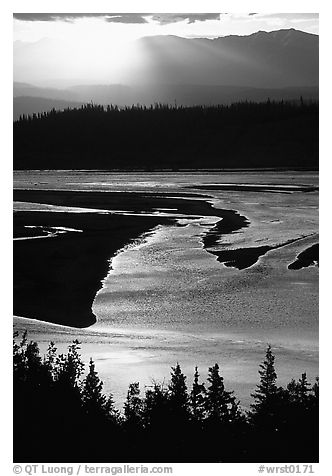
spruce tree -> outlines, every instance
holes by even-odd
[[[169,391],[169,402],[170,412],[179,419],[187,419],[189,415],[189,399],[187,391],[186,376],[182,372],[178,362],[175,367],[171,367],[171,379],[170,383],[168,387]]]
[[[143,403],[140,397],[140,391],[138,382],[129,385],[129,388],[127,393],[127,397],[126,401],[124,405],[124,413],[126,424],[137,428],[142,425],[142,421]]]
[[[66,355],[62,354],[58,356],[56,364],[57,373],[56,378],[59,383],[66,386],[74,388],[78,388],[78,383],[79,379],[83,372],[84,368],[84,364],[79,353],[80,348],[78,340],[74,340],[72,344],[68,346],[68,351]]]
[[[145,428],[156,429],[157,431],[166,424],[169,420],[168,406],[169,402],[167,393],[164,387],[160,383],[154,382],[152,388],[148,388],[145,393],[145,396],[143,404],[143,420]]]
[[[204,421],[205,410],[204,405],[205,407],[205,398],[206,390],[204,384],[199,384],[199,375],[197,365],[195,368],[194,379],[192,389],[190,395],[190,407],[193,421],[198,423]]]
[[[308,382],[306,373],[303,373],[297,383],[293,378],[287,386],[285,393],[289,404],[293,413],[306,412],[310,408],[314,398],[314,385],[313,388],[309,382]]]
[[[252,410],[250,414],[251,420],[256,426],[262,429],[275,429],[278,424],[278,414],[280,407],[284,405],[285,392],[276,386],[277,375],[275,369],[275,358],[272,352],[270,344],[268,346],[266,352],[265,360],[260,365],[259,376],[260,374],[260,381],[255,392],[250,395],[254,398],[254,402],[251,406]]]
[[[268,402],[276,395],[277,391],[276,381],[277,377],[274,364],[275,358],[271,350],[271,346],[269,344],[266,351],[266,357],[262,364],[260,364],[260,368],[259,372],[260,378],[260,383],[257,387],[257,389],[252,395],[256,402],[252,406],[253,409],[256,410],[260,408],[264,404]]]
[[[312,396],[317,402],[318,404],[319,396],[319,379],[320,378],[316,377],[315,382],[312,387]]]
[[[115,407],[114,398],[113,400],[113,395],[110,393],[107,397],[106,395],[104,406],[103,405],[104,410],[105,418],[109,421],[116,425],[117,425],[121,424],[122,420],[119,410]]]
[[[300,402],[305,405],[307,404],[311,390],[311,385],[308,381],[307,377],[306,372],[302,374],[300,379],[299,380],[299,394]]]
[[[233,393],[225,390],[223,377],[219,373],[219,366],[216,362],[215,366],[209,368],[209,375],[207,380],[210,382],[210,386],[207,388],[205,404],[206,415],[208,421],[216,423],[230,423],[234,415],[234,410],[237,405]]]
[[[105,414],[106,396],[102,393],[103,383],[100,379],[97,372],[95,370],[95,365],[91,357],[90,359],[89,368],[89,373],[83,381],[81,388],[81,395],[82,407],[84,411],[87,415],[96,416],[101,416]]]

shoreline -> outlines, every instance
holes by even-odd
[[[305,267],[314,266],[317,262],[317,266],[318,266],[319,260],[319,243],[315,243],[297,255],[296,259],[290,265],[289,263],[288,269],[294,270],[298,270],[303,268]]]
[[[149,174],[165,172],[166,173],[189,173],[194,172],[200,173],[204,172],[211,173],[217,173],[226,172],[228,173],[264,171],[271,172],[289,172],[296,171],[315,172],[319,172],[319,168],[313,167],[259,167],[255,168],[193,168],[195,169],[187,168],[180,168],[176,170],[169,168],[156,169],[148,171]],[[111,169],[73,169],[75,168],[67,169],[30,169],[18,168],[13,170],[16,172],[57,172],[73,172],[94,173],[98,172],[103,173],[136,173],[147,173],[146,169],[141,168],[135,169],[121,169],[117,168]]]
[[[92,306],[97,293],[101,289],[110,269],[110,260],[129,245],[151,232],[158,225],[168,225],[185,226],[179,223],[179,216],[211,216],[221,218],[217,223],[207,229],[202,226],[203,235],[201,239],[203,250],[215,256],[222,265],[243,270],[257,263],[260,257],[270,251],[287,245],[304,238],[298,238],[273,246],[268,245],[251,248],[225,249],[214,249],[222,236],[236,232],[251,225],[248,218],[233,210],[215,208],[210,196],[205,195],[165,192],[129,192],[50,190],[14,190],[14,200],[30,203],[40,203],[54,206],[75,207],[94,211],[81,213],[42,211],[16,211],[14,215],[14,230],[18,230],[21,237],[25,229],[28,236],[34,228],[23,228],[27,226],[49,229],[53,227],[72,229],[47,240],[38,238],[14,240],[14,313],[23,317],[32,318],[79,328],[88,327],[96,322],[96,318],[92,311]],[[168,210],[167,215],[153,214],[157,210]],[[111,212],[121,208],[123,213]],[[290,264],[289,269],[295,269]]]
[[[219,227],[223,229],[223,233],[230,233],[245,226],[247,219],[233,210],[216,209],[208,200],[210,197],[191,199],[181,194],[114,192],[93,192],[14,190],[14,200],[56,205],[101,209],[110,208],[110,213],[80,213],[24,211],[14,213],[14,230],[18,230],[21,237],[25,226],[52,227],[65,227],[83,231],[79,233],[71,231],[47,239],[14,240],[14,313],[23,317],[45,320],[53,323],[79,327],[88,327],[96,322],[96,318],[91,309],[96,295],[109,272],[110,260],[122,249],[151,231],[156,226],[176,223],[179,214],[186,215],[211,216],[222,218],[219,222],[218,235],[210,230],[206,232],[206,240],[212,244],[220,235]],[[147,216],[143,214],[159,209],[166,208],[172,212],[167,216]],[[137,215],[124,215],[112,213],[111,208],[120,208],[137,213]]]
[[[109,269],[109,260],[123,247],[161,223],[168,224],[169,220],[165,218],[147,217],[133,217],[114,215],[81,214],[37,212],[16,212],[14,220],[16,224],[21,222],[43,226],[68,226],[80,228],[83,233],[69,232],[48,239],[14,240],[14,314],[25,317],[78,328],[87,327],[95,323],[97,319],[91,309],[97,292],[101,289],[103,279],[107,276]]]
[[[263,256],[269,252],[300,241],[311,236],[315,236],[315,234],[293,239],[274,246],[264,245],[266,246],[242,248],[227,250],[216,251],[210,250],[205,250],[217,257],[217,261],[228,267],[232,267],[241,270],[249,268],[258,262],[261,256]],[[318,261],[318,243],[308,248],[297,256],[296,260],[288,265],[288,270],[297,270],[304,267],[308,267],[315,264],[314,261]]]

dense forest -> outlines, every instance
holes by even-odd
[[[186,379],[178,362],[171,370],[171,377],[168,385],[155,383],[141,397],[139,383],[132,383],[129,388],[123,411],[119,412],[115,406],[112,396],[103,394],[103,385],[91,359],[88,372],[84,373],[84,364],[81,359],[79,342],[75,341],[69,346],[67,354],[59,354],[53,342],[49,345],[46,355],[42,358],[37,342],[28,341],[26,333],[20,338],[14,333],[14,462],[261,462],[318,462],[318,379],[312,386],[308,381],[305,372],[298,381],[293,380],[284,388],[278,386],[275,368],[275,358],[269,345],[259,371],[260,380],[253,395],[253,402],[249,411],[243,411],[233,392],[226,390],[218,363],[209,368],[207,383],[202,383],[196,366],[191,390],[187,386]]]
[[[21,116],[14,124],[14,169],[77,169],[134,170],[141,169],[149,171],[161,169],[251,168],[255,167],[274,168],[318,168],[318,103],[300,101],[267,101],[263,103],[241,102],[230,105],[181,107],[158,104],[150,107],[137,105],[130,107],[104,106],[88,104],[78,108]]]

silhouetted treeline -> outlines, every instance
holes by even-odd
[[[96,372],[94,362],[90,359],[89,372],[82,378],[84,367],[79,351],[79,342],[75,341],[69,346],[67,354],[58,355],[54,343],[50,343],[47,354],[42,358],[36,342],[28,342],[25,334],[19,343],[15,333],[14,346],[14,462],[229,462],[318,462],[318,380],[310,386],[305,373],[298,382],[292,380],[285,388],[277,387],[273,353],[268,346],[265,360],[260,366],[260,382],[253,396],[254,401],[249,412],[243,412],[233,392],[226,390],[218,364],[210,367],[206,384],[200,382],[197,366],[195,370],[192,386],[189,390],[179,364],[171,368],[171,379],[168,385],[155,384],[141,395],[138,382],[130,385],[122,414],[116,408],[111,395],[105,396],[102,391],[103,385]]]
[[[153,170],[157,169],[206,168],[289,167],[318,168],[318,103],[300,100],[291,102],[282,101],[278,102],[270,101],[263,103],[243,102],[230,105],[186,107],[175,107],[159,104],[149,107],[139,105],[120,109],[116,106],[103,106],[88,104],[79,108],[35,114],[21,117],[14,124],[14,169],[114,169],[133,170],[138,169]]]

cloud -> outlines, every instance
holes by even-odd
[[[227,15],[223,13],[136,13],[14,13],[13,15],[16,20],[27,21],[73,21],[82,18],[101,18],[110,23],[137,24],[141,24],[148,23],[150,19],[161,25],[163,25],[185,21],[189,23],[202,22],[210,20],[219,20],[222,15]],[[270,14],[254,13],[243,15],[242,19],[251,19],[270,20],[277,19],[290,21],[301,20],[305,21],[318,19],[318,13],[276,13]]]
[[[101,13],[84,13],[80,14],[76,13],[14,13],[13,15],[14,19],[24,21],[59,21],[57,20],[69,21],[74,20],[78,18],[96,17],[104,17],[109,14]]]
[[[148,23],[145,17],[150,15],[149,14],[131,13],[120,13],[118,14],[107,14],[106,18],[104,19],[108,22],[120,23],[139,24]]]
[[[82,18],[103,18],[106,22],[127,23],[146,23],[147,21],[144,17],[149,14],[133,13],[14,13],[13,16],[16,20],[27,21],[71,21]]]
[[[163,13],[159,14],[152,14],[152,20],[156,21],[161,25],[179,22],[181,21],[188,20],[188,23],[194,23],[198,21],[216,20],[220,20],[220,13]]]
[[[272,19],[279,18],[283,20],[290,20],[288,21],[297,20],[316,20],[320,17],[318,13],[274,13],[272,14],[255,14],[261,19]]]
[[[186,20],[190,23],[194,23],[198,21],[216,20],[220,20],[220,13],[149,13],[14,13],[13,15],[16,20],[27,21],[72,21],[81,18],[101,18],[110,23],[144,24],[148,22],[147,18],[151,18],[161,25],[179,22]]]

